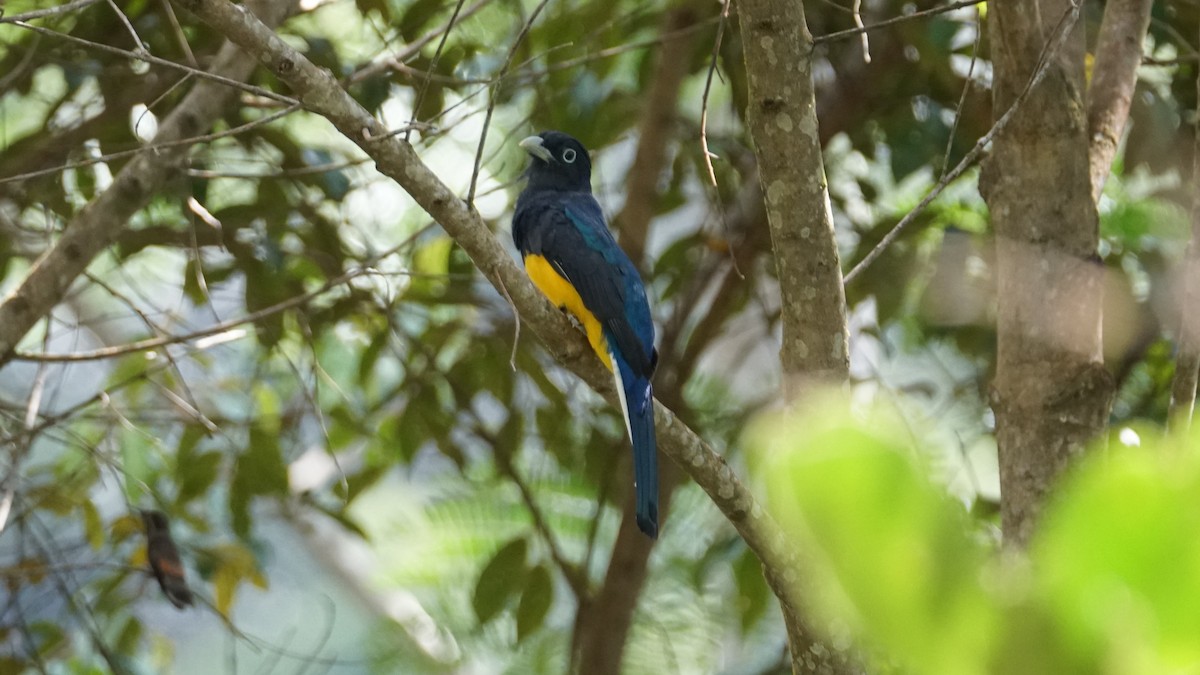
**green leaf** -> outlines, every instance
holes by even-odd
[[[55,652],[66,643],[66,635],[61,627],[51,621],[36,621],[29,624],[28,632],[36,648],[39,655],[44,657]]]
[[[1200,527],[1200,461],[1193,442],[1189,448],[1153,447],[1116,451],[1087,463],[1064,487],[1045,516],[1031,552],[1051,614],[1064,627],[1076,654],[1098,654],[1101,661],[1122,664],[1116,670],[1123,673],[1191,672],[1200,661],[1200,615],[1194,602],[1200,595]]]
[[[345,482],[339,481],[334,484],[333,488],[334,494],[343,499],[347,504],[351,502],[365,490],[380,480],[389,470],[391,466],[377,466],[367,467],[356,473],[347,475]]]
[[[552,579],[549,570],[543,565],[539,565],[530,571],[516,611],[517,629],[517,641],[521,641],[530,634],[540,628],[553,602],[554,592]]]
[[[176,499],[176,505],[183,505],[206,492],[215,482],[219,473],[221,462],[221,455],[217,452],[211,451],[197,455],[185,463],[177,466],[176,473],[178,488]]]
[[[215,559],[215,567],[212,577],[215,599],[215,607],[222,616],[228,617],[236,596],[237,589],[243,581],[250,581],[254,586],[265,590],[268,586],[267,579],[260,570],[257,560],[251,550],[239,544],[225,544],[209,552]]]
[[[968,536],[964,509],[928,481],[913,465],[911,451],[890,439],[905,438],[905,433],[881,418],[860,423],[836,407],[777,423],[757,444],[761,451],[760,474],[767,483],[770,502],[785,528],[800,542],[802,550],[813,551],[812,580],[814,605],[831,621],[841,621],[870,646],[881,647],[890,655],[920,673],[958,675],[989,672],[981,655],[992,651],[1000,614],[980,583],[985,557],[980,545]]]
[[[253,497],[267,495],[286,496],[288,492],[287,470],[276,435],[256,426],[251,428],[249,436],[250,443],[246,451],[238,457],[230,489],[230,508],[233,529],[240,537],[247,538],[250,530],[249,506]]]
[[[80,505],[84,518],[84,527],[86,536],[90,546],[94,550],[99,550],[105,541],[106,533],[100,516],[98,511],[90,500],[85,496],[81,501]]]
[[[287,468],[284,462],[278,436],[257,425],[250,429],[249,439],[250,443],[248,450],[239,463],[239,470],[247,470],[253,472],[258,494],[274,494],[282,496],[287,494],[288,488]]]
[[[121,468],[125,476],[123,486],[129,501],[135,504],[143,495],[144,485],[153,484],[156,473],[152,465],[151,458],[152,446],[150,440],[140,431],[128,429],[123,429],[120,435]]]
[[[526,576],[526,563],[527,541],[524,537],[518,537],[501,547],[483,569],[476,584],[472,600],[472,605],[481,624],[488,622],[500,612],[508,601],[524,584]]]
[[[765,613],[766,609],[770,606],[771,594],[763,576],[762,566],[757,557],[750,549],[746,548],[733,564],[733,573],[738,592],[737,603],[743,632],[747,632]]]
[[[118,652],[124,654],[132,654],[140,642],[143,632],[143,627],[141,622],[137,619],[133,617],[129,617],[122,628],[116,641],[115,645]]]

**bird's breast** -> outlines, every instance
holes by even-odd
[[[527,254],[523,259],[527,273],[533,282],[553,304],[566,310],[578,320],[585,330],[592,348],[607,368],[612,371],[613,366],[608,353],[609,348],[600,323],[592,312],[585,305],[579,293],[568,279],[563,277],[545,257],[535,254]]]

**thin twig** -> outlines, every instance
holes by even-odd
[[[948,5],[915,12],[876,23],[839,31],[813,38],[814,45],[832,41],[891,26],[898,24],[981,4],[987,0],[963,0]]]
[[[501,84],[519,47],[530,30],[534,22],[551,0],[541,0],[525,23],[516,37],[507,54],[504,63],[499,71],[492,87],[477,149],[467,197],[465,201],[469,208],[474,209],[474,201],[478,178],[482,165],[482,157],[491,121],[497,100],[496,91]]]
[[[948,135],[947,143],[939,176],[944,178],[949,168],[949,164],[954,141],[958,130],[967,96],[973,85],[973,75],[979,56],[983,28],[981,12],[977,8],[976,31],[976,36],[969,68],[964,80],[964,84],[950,131]]]
[[[444,47],[466,0],[458,0],[452,14],[443,31],[428,69],[431,75],[435,72],[443,52]],[[430,78],[426,77],[422,84],[413,103],[410,121],[404,139],[406,143],[410,141],[412,129],[418,123],[417,115],[428,89]]]
[[[135,51],[148,53],[146,46],[127,17],[116,4],[115,0],[106,0],[109,5],[116,14],[132,38],[136,47]]]
[[[33,178],[61,172],[65,170],[81,168],[137,154],[149,150],[154,151],[177,146],[183,146],[212,141],[243,133],[286,116],[300,109],[300,104],[296,102],[288,107],[257,120],[220,132],[171,141],[147,144],[133,149],[93,157],[63,165],[0,178],[0,184]]]
[[[712,187],[718,187],[712,160],[713,155],[709,150],[707,135],[707,124],[709,97],[713,78],[716,71],[720,48],[725,28],[726,28],[730,4],[730,0],[723,0],[718,26],[717,34],[715,38],[704,90],[702,97],[702,108],[700,118],[700,139],[703,156]]]
[[[64,354],[35,354],[24,352],[15,352],[14,360],[41,362],[76,362],[109,359],[133,353],[191,341],[220,334],[246,324],[255,323],[280,312],[302,305],[332,289],[366,273],[365,269],[356,269],[329,280],[319,288],[304,294],[296,296],[238,318],[229,320],[186,334],[151,338],[127,344],[98,349],[93,351]]]
[[[514,331],[513,342],[510,355],[510,366],[513,372],[517,371],[516,359],[520,335],[521,323],[520,314],[505,285],[501,282],[499,285],[502,292],[509,304],[514,316]]]
[[[4,17],[0,16],[0,24],[11,23],[17,24],[28,21],[73,11],[85,8],[100,1],[101,0],[75,0],[75,1],[56,7],[17,14],[10,17]]]
[[[8,91],[11,85],[26,74],[26,70],[33,61],[41,41],[41,35],[36,35],[29,46],[19,63],[0,79],[0,91]]]
[[[954,169],[943,177],[915,208],[903,217],[859,263],[854,266],[844,277],[844,285],[850,284],[870,266],[928,206],[934,200],[955,180],[977,161],[993,138],[1006,127],[1032,90],[1043,78],[1048,70],[1051,61],[1063,44],[1079,16],[1080,4],[1070,4],[1060,19],[1052,36],[1043,49],[1033,73],[1023,89],[1009,107],[986,134],[980,138],[970,152],[956,165]]]
[[[514,467],[506,449],[497,447],[497,440],[477,419],[476,430],[492,447],[493,455],[499,468],[517,487],[526,508],[530,513],[535,528],[549,549],[550,555],[564,576],[577,599],[585,599],[587,592],[587,583],[581,569],[569,561],[562,552],[544,515],[537,503],[532,491]]]
[[[14,360],[61,362],[83,361],[105,359],[173,344],[186,342],[223,333],[244,324],[257,322],[273,314],[301,305],[338,286],[348,282],[359,276],[378,273],[372,268],[378,262],[411,246],[422,236],[435,227],[437,223],[429,223],[414,232],[397,244],[365,261],[361,267],[329,280],[318,289],[280,302],[237,319],[228,320],[188,334],[149,339],[129,344],[76,354],[32,354],[19,352],[14,355]]]
[[[13,443],[11,447],[10,459],[8,471],[0,484],[3,494],[0,498],[0,535],[4,532],[17,490],[16,483],[19,476],[19,468],[21,461],[27,454],[35,436],[32,432],[36,425],[48,375],[47,364],[38,364],[26,408],[23,424],[24,429],[27,434],[23,443]],[[50,332],[48,329],[43,337],[43,350],[50,340]]]
[[[1183,278],[1178,306],[1179,310],[1179,323],[1177,339],[1178,352],[1172,380],[1169,423],[1171,428],[1180,433],[1185,433],[1191,428],[1197,389],[1197,383],[1200,378],[1200,320],[1195,316],[1196,301],[1200,294],[1200,219],[1200,191],[1196,191],[1200,183],[1200,121],[1197,121],[1194,139],[1193,168],[1193,199],[1191,217],[1191,233],[1183,266]],[[1196,81],[1196,91],[1200,96],[1200,73]]]
[[[347,78],[346,84],[355,83],[375,75],[382,71],[392,68],[419,53],[422,48],[434,39],[449,31],[452,26],[456,21],[452,18],[448,23],[431,30],[415,40],[407,44],[401,52],[384,58],[375,57],[375,59],[357,70]],[[472,16],[493,0],[478,0],[476,3],[461,12],[457,21],[463,21]]]
[[[171,26],[173,34],[181,49],[187,59],[189,65],[193,67],[198,67],[198,63],[185,36],[181,25],[175,12],[170,0],[159,0]]]
[[[10,21],[17,26],[41,34],[46,35],[95,50],[181,71],[259,96],[292,105],[301,105],[297,99],[263,88],[151,55],[143,50],[142,52],[121,49],[30,24],[24,21]]]
[[[861,31],[860,36],[863,55],[863,62],[867,64],[871,63],[871,59],[868,35],[861,16],[861,0],[853,0],[852,12],[852,16],[855,27]]]

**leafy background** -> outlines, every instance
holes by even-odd
[[[16,499],[0,542],[0,672],[209,672],[217,655],[226,672],[561,672],[618,542],[630,473],[620,416],[518,333],[508,304],[415,204],[321,119],[297,112],[194,146],[186,173],[155,198],[21,348],[28,353],[67,354],[190,332],[266,309],[261,319],[160,350],[78,362],[17,361],[0,370],[0,475]],[[626,179],[640,145],[649,92],[666,69],[656,57],[674,45],[681,81],[669,119],[643,265],[661,338],[657,394],[738,468],[745,467],[743,428],[776,397],[778,296],[743,113],[747,94],[735,11],[712,61],[721,7],[710,3],[579,0],[546,3],[520,43],[515,38],[539,4],[507,0],[468,2],[442,45],[439,36],[457,5],[442,1],[339,0],[308,5],[278,31],[394,129],[406,127],[422,159],[465,196],[489,105],[494,106],[478,176],[476,206],[503,242],[524,159],[514,141],[544,127],[568,130],[594,150],[596,195],[626,242]],[[906,537],[951,551],[961,579],[995,547],[997,482],[987,389],[994,356],[988,217],[971,172],[956,183],[850,288],[853,405],[887,407],[906,421],[886,443],[954,499],[952,512],[889,454],[880,475],[853,464],[838,475],[877,478],[881,495],[915,494]],[[82,44],[0,23],[0,289],[12,289],[54,237],[118,172],[189,88],[181,74],[89,46],[132,47],[122,14],[152,55],[204,65],[223,38],[158,1],[134,1],[58,14],[37,22]],[[847,270],[988,130],[990,68],[979,6],[923,17],[871,33],[869,65],[856,38],[821,42],[818,103],[834,217]],[[1167,64],[1143,67],[1125,151],[1101,201],[1108,359],[1120,386],[1113,427],[1119,440],[1165,420],[1175,309],[1173,270],[1186,243],[1190,146],[1196,102],[1194,62],[1195,6],[1157,3],[1146,52]],[[670,508],[636,601],[623,672],[775,672],[785,668],[783,626],[753,557],[701,492],[669,471]],[[167,511],[202,605],[181,615],[166,605],[144,570],[144,547],[134,508]],[[929,671],[968,672],[969,651],[942,653],[884,615],[864,618],[863,631]],[[811,545],[890,555],[900,534],[879,529],[891,502],[865,504],[859,521],[829,521],[858,539]],[[1114,515],[1100,506],[1110,484],[1095,478],[1060,515],[1064,533]],[[227,132],[280,112],[274,101],[244,94],[214,129]],[[810,27],[818,37],[854,25],[842,6],[807,2]],[[710,186],[698,137],[709,64],[715,63],[707,130],[718,185]],[[1075,570],[1084,549],[1046,534],[1045,559]],[[1160,476],[1146,481],[1146,517],[1175,508]],[[905,2],[864,2],[867,24],[906,12]],[[803,507],[838,512],[837,494],[799,490],[814,501]],[[974,590],[958,609],[995,622]],[[259,71],[251,83],[287,94],[274,78]],[[17,15],[41,3],[10,0],[5,11]],[[1162,665],[1136,649],[1122,663]],[[918,600],[880,597],[881,612]],[[855,448],[858,441],[833,435],[828,448]],[[1096,31],[1100,9],[1092,2],[1084,18]],[[312,297],[283,311],[270,308],[306,294]],[[1167,653],[1183,639],[1163,628]]]

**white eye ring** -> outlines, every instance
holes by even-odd
[[[575,150],[570,148],[568,148],[563,151],[562,156],[563,161],[569,164],[574,162],[577,158],[577,154]]]

